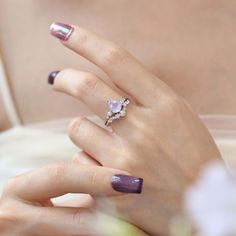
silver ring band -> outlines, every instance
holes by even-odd
[[[124,98],[126,99],[116,100],[109,100],[108,99],[107,104],[109,111],[107,113],[105,125],[108,126],[115,120],[120,118],[126,115],[126,108],[127,106],[130,102],[128,98]]]

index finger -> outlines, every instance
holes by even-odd
[[[127,175],[127,172],[99,166],[88,166],[80,165],[74,162],[63,162],[40,168],[41,169],[13,178],[6,187],[5,193],[13,195],[25,200],[34,201],[44,200],[60,196],[69,193],[85,193],[98,196],[118,195],[122,193],[141,193],[143,179],[136,177]]]

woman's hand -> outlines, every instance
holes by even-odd
[[[26,174],[12,178],[6,185],[0,200],[0,234],[6,236],[51,236],[92,235],[111,236],[109,235],[122,236],[145,236],[146,234],[139,229],[127,223],[113,217],[107,215],[95,209],[93,201],[88,195],[80,196],[75,204],[54,205],[50,199],[56,197],[69,193],[89,193],[94,196],[120,196],[124,194],[115,190],[116,185],[125,185],[126,188],[135,190],[132,181],[120,183],[114,182],[114,176],[120,174],[128,179],[133,177],[127,176],[126,172],[104,167],[79,165],[78,162],[66,162],[54,164]]]
[[[218,159],[220,155],[212,138],[196,114],[183,99],[176,94],[164,83],[149,71],[137,60],[126,51],[115,44],[101,37],[94,33],[80,27],[60,24],[52,24],[51,33],[62,41],[64,45],[98,66],[109,76],[110,80],[109,84],[93,74],[72,69],[65,69],[59,72],[55,72],[50,75],[49,80],[55,90],[69,94],[82,101],[97,115],[105,121],[107,110],[107,100],[114,100],[128,97],[132,101],[127,108],[127,115],[111,123],[112,132],[97,125],[83,117],[76,118],[70,123],[69,134],[74,143],[86,152],[92,158],[103,166],[121,169],[144,178],[144,192],[140,195],[131,195],[110,197],[109,202],[115,209],[102,204],[102,208],[112,214],[116,214],[120,217],[140,227],[152,235],[166,235],[172,218],[182,213],[182,196],[188,186],[193,182],[202,166],[208,161]]]

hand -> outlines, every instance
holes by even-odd
[[[115,206],[119,217],[140,227],[152,235],[167,235],[171,219],[182,212],[182,196],[188,186],[193,182],[202,166],[208,161],[218,159],[220,155],[211,136],[196,114],[185,101],[157,77],[150,72],[137,60],[126,51],[115,44],[87,30],[77,26],[54,24],[51,29],[52,34],[60,39],[64,45],[98,66],[109,76],[110,80],[107,84],[103,79],[91,73],[69,69],[65,69],[59,72],[55,72],[50,75],[49,80],[55,90],[69,94],[82,101],[97,115],[104,120],[107,112],[107,99],[121,99],[127,97],[132,101],[127,108],[127,115],[111,124],[112,132],[97,125],[83,117],[75,118],[70,125],[69,134],[74,143],[87,153],[93,159],[104,166],[121,169],[144,178],[144,189],[141,195],[109,197],[110,202]],[[114,211],[109,211],[110,207],[101,206],[110,213],[114,215]]]
[[[108,236],[112,235],[119,236],[145,236],[146,234],[139,229],[127,223],[103,213],[95,209],[91,197],[87,196],[80,196],[75,203],[68,203],[61,205],[54,205],[50,199],[56,197],[69,193],[89,193],[94,196],[105,195],[121,196],[123,193],[115,191],[111,184],[112,177],[116,174],[127,174],[126,172],[104,167],[92,166],[86,167],[75,162],[66,162],[54,164],[26,174],[12,178],[6,185],[0,200],[0,234],[6,236],[48,236],[95,235]]]

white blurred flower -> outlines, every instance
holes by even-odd
[[[185,196],[185,203],[186,211],[191,220],[201,236],[223,236],[236,235],[236,180],[232,174],[231,176],[223,163],[215,163],[208,166],[204,169],[197,182],[197,183],[188,190]]]

